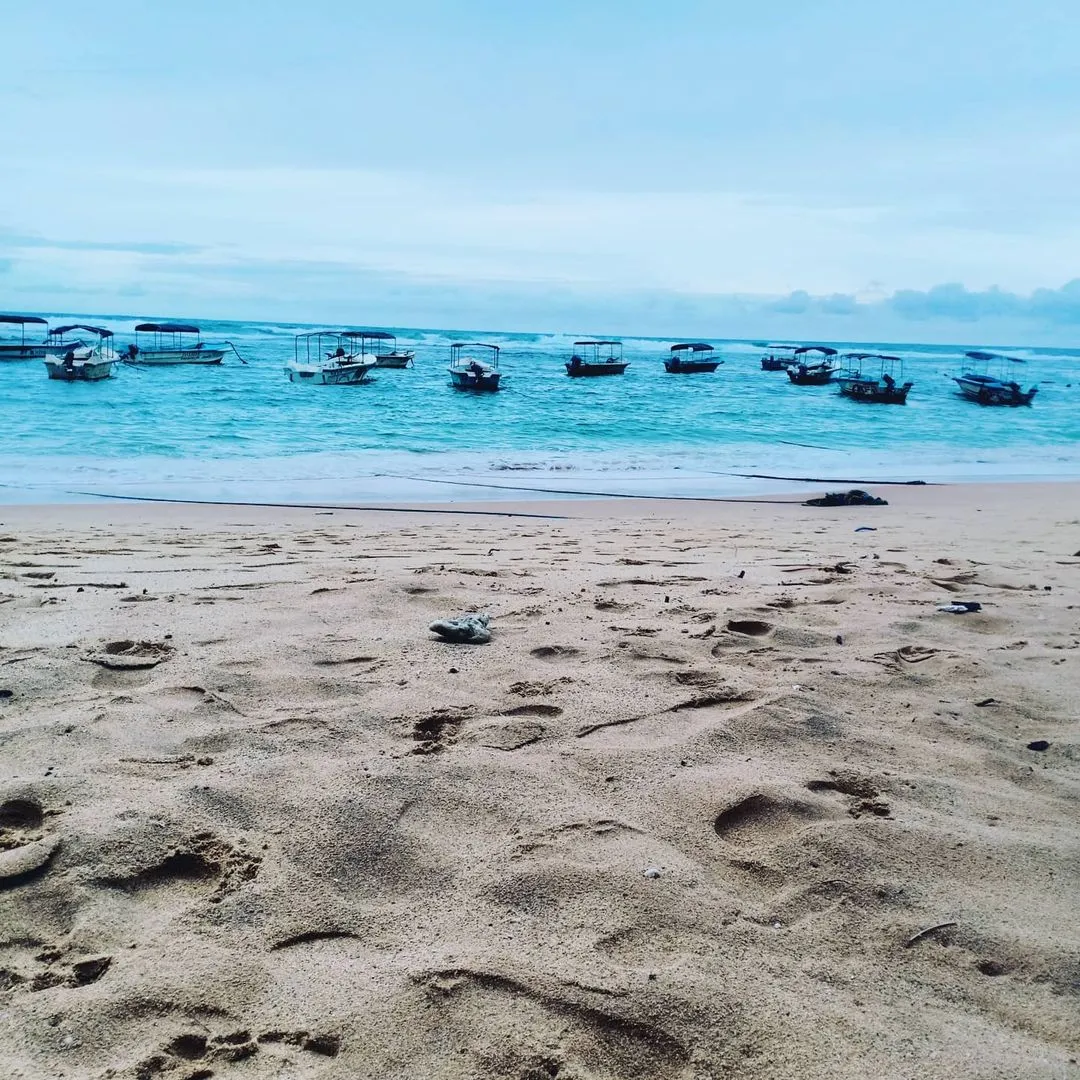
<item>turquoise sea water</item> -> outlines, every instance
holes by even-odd
[[[843,350],[899,353],[915,386],[906,407],[865,406],[840,398],[834,386],[793,388],[784,374],[760,371],[761,349],[748,342],[713,340],[725,362],[714,375],[668,376],[662,367],[668,340],[625,339],[628,372],[620,379],[570,380],[563,370],[574,336],[397,330],[399,343],[417,349],[414,369],[379,370],[371,384],[352,388],[290,384],[282,369],[293,354],[293,335],[309,328],[274,324],[202,323],[204,341],[231,340],[248,364],[229,356],[221,367],[141,368],[118,364],[116,378],[97,384],[50,383],[40,361],[0,363],[0,502],[81,501],[95,494],[251,501],[322,502],[519,498],[536,489],[687,495],[726,495],[793,488],[792,483],[743,478],[742,473],[849,479],[1054,479],[1080,476],[1080,359],[1060,349],[1009,350],[1028,362],[1011,368],[1014,379],[1041,386],[1032,409],[985,409],[960,399],[948,376],[966,369],[962,346],[845,343]],[[447,382],[448,342],[464,338],[500,344],[506,388],[497,395],[473,396],[453,391]],[[80,317],[115,330],[121,347],[130,339],[135,319]]]

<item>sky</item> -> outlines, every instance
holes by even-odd
[[[1080,7],[1057,0],[912,0],[894,6],[855,0],[586,0],[517,4],[488,0],[193,0],[172,4],[135,0],[41,0],[5,5],[0,100],[0,309],[588,333],[1080,345]]]

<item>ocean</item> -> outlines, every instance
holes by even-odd
[[[203,322],[204,342],[232,341],[246,365],[230,355],[220,367],[179,366],[151,369],[119,364],[112,380],[90,384],[49,382],[41,361],[0,362],[0,501],[9,503],[94,501],[102,496],[297,503],[443,502],[566,496],[581,493],[723,497],[797,489],[787,476],[837,482],[1049,480],[1080,477],[1080,370],[1076,354],[1048,348],[1009,350],[1027,363],[1010,366],[1014,379],[1041,387],[1032,408],[983,408],[959,398],[950,376],[968,368],[963,346],[845,343],[840,350],[900,354],[914,387],[905,407],[858,404],[839,397],[835,386],[793,387],[784,374],[760,371],[761,348],[751,342],[711,339],[724,363],[713,375],[666,375],[662,364],[671,340],[625,338],[626,376],[572,381],[563,370],[575,336],[394,329],[400,344],[417,350],[413,369],[376,371],[369,385],[339,387],[292,384],[283,374],[297,334],[311,327],[268,323]],[[452,390],[447,375],[450,341],[466,339],[499,344],[505,388],[498,394],[473,396]],[[121,348],[131,339],[135,319],[82,315],[71,319],[112,328]]]

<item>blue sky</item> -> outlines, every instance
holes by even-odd
[[[5,12],[0,187],[0,308],[570,331],[583,322],[600,332],[1072,344],[1080,334],[1080,79],[1080,14],[1062,0],[914,0],[898,6],[839,0],[761,3],[613,0],[514,5],[503,2],[208,0],[156,5],[140,0],[43,0]]]

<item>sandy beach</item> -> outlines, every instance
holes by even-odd
[[[889,506],[823,509],[773,502],[568,501],[391,512],[122,504],[0,508],[0,1049],[5,1077],[38,1078],[480,1078],[586,1080],[705,1078],[1059,1078],[1080,1074],[1080,484],[875,488]],[[490,645],[448,645],[427,631],[430,621],[469,611],[491,614]],[[973,614],[938,611],[956,600],[981,604]]]

